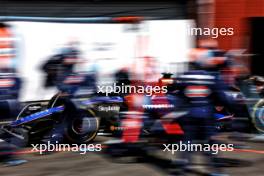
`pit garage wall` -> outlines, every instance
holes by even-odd
[[[262,0],[214,0],[214,26],[219,28],[222,27],[230,27],[234,28],[234,36],[221,36],[217,39],[220,48],[225,50],[236,49],[243,49],[246,51],[244,57],[237,57],[237,63],[244,65],[244,73],[248,74],[252,74],[263,75],[263,68],[260,66],[263,65],[262,56],[252,55],[258,53],[263,53],[261,50],[256,52],[256,49],[261,47],[260,45],[256,48],[256,43],[252,43],[254,39],[251,29],[251,21],[250,21],[252,17],[264,17],[264,1]]]
[[[250,48],[249,36],[250,34],[247,18],[252,17],[264,16],[264,0],[214,0],[214,7],[215,11],[214,16],[214,27],[230,27],[234,28],[234,36],[219,36],[218,41],[220,48],[228,50],[233,49],[243,48],[248,49]]]

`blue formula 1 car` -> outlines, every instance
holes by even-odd
[[[65,84],[58,85],[60,92],[47,101],[43,101],[29,102],[25,104],[17,101],[17,94],[19,87],[19,79],[13,76],[9,75],[10,77],[5,76],[4,78],[12,79],[15,84],[10,84],[8,90],[6,83],[12,83],[5,80],[4,88],[0,90],[0,91],[5,91],[3,99],[0,102],[1,114],[0,118],[7,117],[16,118],[11,122],[1,127],[1,128],[5,135],[7,134],[15,137],[27,142],[33,142],[43,140],[50,140],[58,131],[62,135],[64,140],[74,143],[87,143],[93,140],[101,130],[107,133],[113,134],[117,133],[119,135],[122,130],[121,126],[122,112],[120,115],[120,111],[126,112],[126,103],[123,96],[113,94],[109,96],[94,94],[93,88],[86,83],[92,83],[91,77],[84,74],[70,74],[63,79]],[[159,97],[157,96],[153,98],[151,103],[144,107],[152,119],[160,119],[160,117],[175,111],[159,105],[164,101],[161,99],[166,99],[170,98],[166,96]],[[215,117],[219,123],[216,127],[220,130],[225,130],[228,128],[232,128],[233,111],[227,113],[223,107],[216,110]],[[171,102],[176,103],[173,96]],[[238,95],[236,91],[232,92]],[[239,108],[242,115],[244,114]],[[0,87],[2,85],[0,79]]]
[[[13,104],[16,102],[17,108],[11,105],[9,99],[3,99],[2,104],[7,104],[7,106],[2,106],[2,109],[6,111],[7,107],[13,107],[16,111],[15,115],[13,110],[9,110],[14,114],[9,114],[14,120],[7,124],[1,126],[2,134],[7,140],[12,136],[22,140],[27,143],[31,143],[39,141],[51,140],[52,136],[58,133],[63,137],[63,140],[72,143],[87,143],[92,141],[96,136],[100,128],[104,128],[110,123],[111,119],[117,118],[119,109],[123,102],[122,98],[118,96],[104,96],[91,93],[91,88],[83,83],[90,77],[85,74],[70,74],[65,77],[64,85],[60,84],[59,88],[60,92],[47,101],[39,101],[23,103],[19,103],[16,98],[12,98]],[[7,114],[2,114],[3,116]]]

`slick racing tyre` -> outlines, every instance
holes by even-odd
[[[99,129],[99,121],[97,117],[95,115],[92,110],[77,110],[77,111],[69,113],[64,118],[65,122],[64,123],[64,129],[65,139],[71,143],[81,144],[82,143],[88,143],[92,141],[96,136]]]
[[[252,121],[254,125],[254,126],[257,130],[258,132],[263,133],[264,133],[264,99],[259,100],[256,104],[255,104],[253,109],[252,116]]]
[[[87,143],[91,142],[96,136],[99,129],[99,121],[94,112],[90,109],[86,110],[80,109],[74,105],[74,104],[66,95],[66,98],[63,94],[59,93],[58,92],[50,101],[48,107],[54,107],[62,105],[66,108],[61,116],[63,120],[64,136],[64,140],[65,140],[70,143],[77,143],[75,144]]]

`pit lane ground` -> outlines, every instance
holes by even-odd
[[[169,153],[159,152],[151,153],[149,158],[145,158],[144,161],[138,162],[131,162],[131,158],[124,158],[120,160],[114,160],[101,153],[90,152],[84,155],[80,155],[79,153],[65,152],[59,152],[46,155],[41,155],[34,153],[18,155],[20,157],[27,160],[29,162],[19,166],[7,167],[0,163],[0,175],[3,176],[89,176],[143,176],[141,175],[149,176],[171,175],[171,174],[175,168],[169,164],[172,158],[177,158]],[[258,176],[262,176],[264,172],[264,145],[263,136],[257,136],[258,140],[255,141],[256,135],[230,133],[226,134],[222,134],[219,138],[226,143],[232,143],[239,146],[243,145],[243,147],[232,152],[221,152],[221,161],[226,164],[221,168],[230,175],[235,176],[247,175]],[[195,158],[193,169],[196,172],[190,172],[189,175],[203,175],[207,172],[206,163],[200,156]],[[97,137],[95,141],[99,143],[109,139],[105,137]]]

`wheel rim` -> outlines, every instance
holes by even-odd
[[[258,108],[256,116],[260,124],[259,124],[263,129],[264,125],[264,106],[262,106]]]
[[[95,119],[93,118],[88,117],[84,117],[82,118],[78,118],[74,120],[73,119],[72,126],[72,130],[75,134],[80,135],[86,135],[95,131],[96,131],[97,125],[97,123]]]

